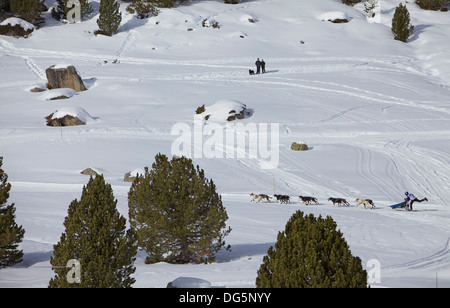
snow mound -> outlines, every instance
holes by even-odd
[[[86,110],[80,107],[74,106],[65,106],[54,112],[51,118],[52,120],[54,119],[58,119],[63,118],[68,115],[77,118],[84,123],[87,124],[95,121]]]
[[[202,279],[190,277],[179,277],[173,281],[168,284],[168,287],[175,288],[211,288],[211,283],[208,281]]]
[[[234,100],[220,100],[210,106],[206,107],[204,112],[202,113],[205,117],[206,120],[213,121],[231,121],[236,119],[241,119],[250,115],[246,109],[246,105],[238,101]]]
[[[339,11],[330,11],[321,14],[317,16],[317,19],[324,21],[332,21],[338,19],[345,19],[349,20],[352,18],[350,17],[349,17],[347,13]]]
[[[10,17],[12,18],[9,18],[0,23],[0,27],[1,26],[11,25],[13,27],[17,25],[18,25],[22,28],[27,31],[33,29],[33,30],[37,28],[32,24],[22,19],[14,17]]]
[[[39,97],[43,100],[48,100],[63,99],[70,98],[76,95],[77,93],[74,89],[68,88],[58,88],[60,89],[55,89],[47,91]]]

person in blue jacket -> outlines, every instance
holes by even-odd
[[[413,209],[413,203],[415,202],[419,202],[428,201],[428,199],[426,197],[420,200],[415,197],[414,194],[407,192],[405,192],[406,197],[405,199],[407,203],[407,206],[409,202],[409,211],[412,211]]]

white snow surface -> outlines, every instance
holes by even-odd
[[[267,251],[294,212],[300,210],[317,215],[333,217],[355,256],[359,256],[365,269],[372,270],[372,258],[381,265],[379,280],[368,283],[375,287],[450,287],[450,22],[450,12],[423,11],[411,2],[406,3],[416,30],[407,43],[393,40],[390,25],[398,0],[382,0],[380,24],[366,21],[363,3],[350,7],[333,0],[256,0],[230,5],[218,1],[195,1],[170,9],[162,9],[158,16],[140,20],[125,11],[127,3],[122,3],[123,20],[118,33],[112,37],[94,36],[93,31],[97,29],[98,1],[91,1],[96,9],[91,19],[80,23],[63,25],[44,13],[46,24],[25,40],[0,36],[0,155],[4,157],[3,167],[12,186],[8,203],[15,203],[17,223],[26,230],[23,242],[24,262],[0,271],[0,287],[46,287],[54,275],[49,260],[64,229],[63,223],[70,202],[81,195],[82,187],[89,179],[79,171],[92,166],[102,171],[107,182],[112,185],[120,213],[128,219],[127,194],[131,184],[122,182],[125,173],[151,166],[157,153],[171,154],[172,143],[180,136],[170,134],[174,125],[182,123],[193,128],[195,108],[223,100],[242,102],[252,109],[252,115],[239,123],[279,124],[279,162],[275,169],[261,169],[260,160],[248,157],[217,158],[193,157],[194,161],[217,186],[229,216],[228,224],[233,230],[226,239],[232,250],[219,252],[213,264],[172,265],[164,263],[145,265],[146,252],[140,251],[136,259],[135,287],[163,287],[180,276],[206,280],[214,287],[254,287],[257,272]],[[90,89],[63,101],[49,101],[27,90],[45,82],[45,69],[59,63],[73,63]],[[45,126],[44,117],[67,106],[75,106],[102,120],[89,122],[84,126],[57,128]],[[402,201],[405,190],[430,201],[415,204],[412,212],[392,210],[389,205]],[[250,193],[275,194],[291,195],[291,204],[250,202]],[[352,19],[348,24],[336,24],[322,21],[318,16],[339,11]],[[265,59],[267,74],[249,76],[257,57]],[[355,198],[371,198],[377,207],[371,211],[356,206]],[[351,203],[350,207],[333,207],[328,197],[344,197]],[[299,195],[315,196],[321,204],[305,206],[298,199]],[[311,149],[304,152],[290,151],[291,142],[305,142]],[[218,21],[220,29],[201,27],[205,19]],[[214,136],[202,136],[206,143]],[[258,22],[243,22],[250,17]]]

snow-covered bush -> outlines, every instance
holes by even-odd
[[[24,20],[19,18],[12,17],[5,20],[1,23],[0,24],[0,35],[12,36],[17,38],[22,37],[26,38],[29,37],[36,27],[30,23]]]
[[[364,4],[365,8],[364,10],[366,13],[367,18],[371,18],[375,17],[375,12],[376,8],[380,6],[379,1],[380,0],[367,0]]]

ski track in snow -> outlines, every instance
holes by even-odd
[[[131,29],[122,45],[115,54],[121,63],[155,65],[195,66],[216,69],[225,68],[220,72],[194,73],[157,77],[140,77],[139,81],[150,80],[213,81],[223,81],[233,86],[240,87],[255,84],[292,88],[297,88],[324,94],[348,96],[363,101],[364,105],[347,108],[319,121],[313,125],[334,121],[361,108],[367,107],[367,103],[384,104],[388,108],[396,105],[417,108],[450,115],[450,108],[431,106],[423,103],[338,83],[326,81],[288,78],[289,74],[356,71],[377,71],[402,74],[412,74],[422,77],[427,76],[412,59],[405,57],[393,57],[381,60],[363,58],[323,57],[312,57],[311,59],[277,58],[271,60],[273,67],[277,64],[297,63],[288,69],[281,69],[262,76],[249,76],[241,70],[247,67],[241,64],[252,61],[249,59],[239,59],[192,61],[183,61],[139,58],[123,56],[136,40],[139,34]],[[359,136],[337,135],[327,136],[302,134],[302,138],[323,142],[339,143],[343,141],[353,143],[358,153],[359,174],[371,182],[380,189],[386,188],[391,196],[398,189],[384,185],[382,180],[370,169],[371,151],[377,151],[390,156],[397,171],[401,171],[400,163],[407,155],[402,154],[402,150],[406,149],[411,153],[408,147],[392,146],[387,142],[382,149],[364,149],[369,139],[373,139],[379,142],[387,140],[408,140],[408,142],[433,139],[450,139],[450,131],[434,131],[430,132],[407,132],[379,133],[373,136],[363,135],[364,143],[359,144],[349,140]],[[138,127],[122,128],[97,128],[93,126],[79,131],[64,132],[64,137],[71,142],[83,142],[86,138],[141,139],[145,140],[158,139],[173,140],[169,132],[155,134],[155,130],[148,128],[145,119],[147,114],[140,114],[131,124]],[[60,52],[27,48],[19,48],[0,38],[0,50],[6,54],[24,58],[27,66],[39,79],[46,80],[45,74],[33,58],[48,58],[67,59],[74,58],[78,60],[99,61],[111,58],[115,55],[97,55],[77,52]],[[0,144],[41,141],[60,142],[56,135],[43,136],[32,131],[23,131],[10,137],[6,135],[0,140]],[[285,182],[286,186],[311,187],[318,183],[331,183],[329,179],[315,178],[315,184],[309,185],[301,179],[314,177],[313,173],[304,166],[303,177],[294,176],[292,183]],[[420,175],[417,165],[423,161],[424,153],[418,157],[415,169],[410,167],[407,173],[410,180],[414,181],[414,176]],[[431,184],[426,187],[417,187],[435,196],[442,202],[445,198]],[[428,165],[432,167],[429,173],[440,174],[438,159]],[[131,80],[127,77],[111,76],[99,76],[99,79]],[[366,115],[365,123],[379,123],[380,119]],[[333,193],[342,192],[342,183],[333,187],[327,187]],[[292,123],[280,123],[282,127],[292,127]],[[343,190],[350,193],[351,187]],[[447,181],[445,175],[441,181]],[[148,111],[150,115],[154,107]],[[313,64],[322,61],[320,65]],[[397,120],[394,125],[399,126]],[[295,137],[294,133],[289,137]],[[303,183],[303,185],[293,183]]]
[[[39,78],[46,81],[47,80],[46,73],[37,65],[33,59],[27,56],[24,56],[25,62],[28,68]]]
[[[449,238],[444,248],[441,250],[426,257],[410,261],[400,264],[389,267],[389,271],[394,272],[409,270],[424,270],[431,269],[432,271],[436,271],[448,269],[450,266],[450,238]]]

